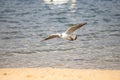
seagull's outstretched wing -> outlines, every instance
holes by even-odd
[[[77,25],[71,27],[64,32],[67,34],[69,34],[73,32],[81,27],[86,24],[88,23],[81,23]]]
[[[48,40],[54,38],[59,37],[59,34],[52,34],[50,35],[46,38],[41,41],[43,41]]]

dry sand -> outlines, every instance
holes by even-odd
[[[51,68],[6,68],[4,69],[0,69],[0,80],[120,80],[120,70],[100,70],[84,69],[67,69]]]

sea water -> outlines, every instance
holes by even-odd
[[[0,68],[19,67],[48,67],[71,68],[85,68],[106,69],[120,69],[120,0],[63,0],[56,1],[52,0],[0,0]],[[69,28],[70,26],[84,22],[87,22],[87,25],[85,25],[81,28],[75,31],[73,34],[77,34],[78,38],[74,41],[70,41],[64,40],[57,38],[42,42],[40,41],[49,35],[55,33],[59,33],[63,32]]]

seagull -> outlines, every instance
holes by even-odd
[[[70,34],[72,33],[76,30],[83,26],[84,25],[88,23],[81,23],[79,24],[78,24],[67,29],[65,32],[61,33],[52,34],[50,35],[46,38],[41,41],[43,41],[55,38],[60,38],[65,39],[71,41],[73,41],[77,39],[77,35]]]

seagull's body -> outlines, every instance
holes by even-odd
[[[77,36],[72,34],[62,33],[60,37],[61,38],[66,39],[72,41],[77,39]]]
[[[41,41],[43,41],[48,40],[54,38],[60,38],[72,41],[77,39],[77,35],[70,34],[81,27],[86,24],[88,23],[80,23],[80,24],[73,26],[66,30],[65,32],[61,33],[52,34],[50,35],[46,38]]]

